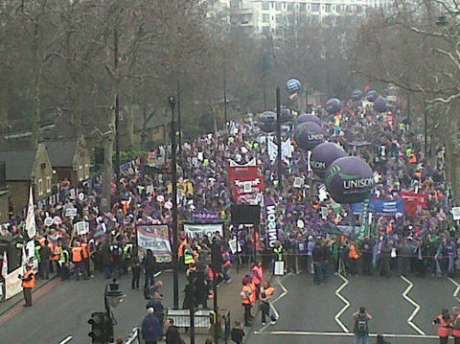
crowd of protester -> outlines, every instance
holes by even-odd
[[[232,197],[227,178],[228,159],[243,163],[256,159],[264,174],[265,184],[264,195],[273,198],[276,202],[278,246],[282,248],[287,270],[313,274],[315,283],[324,282],[333,272],[389,275],[415,273],[420,276],[428,274],[439,276],[455,274],[458,262],[458,247],[457,225],[449,213],[452,201],[444,169],[445,165],[444,149],[439,147],[432,158],[424,157],[421,137],[412,133],[409,120],[396,109],[384,114],[375,113],[369,106],[349,106],[339,114],[329,115],[319,108],[314,111],[321,119],[330,140],[343,146],[348,153],[362,156],[373,168],[376,185],[370,198],[382,200],[399,200],[403,191],[426,195],[427,202],[411,214],[375,215],[369,229],[369,236],[360,239],[356,229],[362,219],[353,213],[351,207],[335,204],[325,193],[318,181],[308,167],[307,153],[296,148],[282,163],[282,188],[278,187],[278,167],[270,160],[266,138],[268,134],[261,132],[252,116],[230,124],[229,130],[203,136],[183,144],[179,162],[178,200],[180,222],[190,220],[197,211],[215,212],[229,229]],[[155,284],[153,276],[159,267],[152,251],[140,260],[136,250],[136,224],[172,224],[171,198],[172,188],[170,175],[149,167],[150,157],[167,160],[168,148],[161,147],[149,154],[130,163],[119,180],[114,180],[111,210],[101,212],[102,185],[99,176],[73,189],[68,181],[63,181],[53,202],[37,206],[35,212],[37,230],[34,252],[40,278],[48,279],[50,271],[58,272],[61,278],[90,278],[97,269],[109,278],[132,271],[132,288],[138,288],[141,271],[145,276],[144,290]],[[274,253],[265,234],[265,219],[263,215],[259,236],[254,236],[253,229],[245,228],[238,232],[237,240],[242,250],[232,250],[228,244],[235,232],[189,239],[181,234],[178,256],[183,267],[199,286],[192,302],[207,308],[207,296],[211,294],[213,283],[231,282],[231,264],[251,261],[258,254],[267,267]],[[1,226],[0,238],[24,244],[28,241],[23,217],[11,217],[9,222]],[[85,220],[89,226],[87,234],[77,235],[73,224]],[[70,208],[76,208],[76,216],[65,216]],[[186,299],[184,306],[189,308],[190,298]],[[295,182],[299,177],[303,181],[299,186]]]

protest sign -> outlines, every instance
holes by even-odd
[[[228,169],[228,176],[233,198],[236,204],[256,204],[258,198],[258,194],[263,193],[264,189],[264,182],[263,175],[260,168],[256,163],[255,159],[244,165],[240,165],[231,160]]]
[[[75,208],[66,208],[65,212],[65,216],[68,217],[73,218],[77,216],[77,209]]]
[[[460,220],[460,207],[453,207],[451,210],[452,216],[453,214],[453,219],[456,220]]]
[[[89,223],[85,221],[79,221],[81,222],[77,222],[74,226],[74,230],[75,230],[77,235],[84,235],[88,233],[89,233]]]
[[[172,254],[171,247],[169,239],[169,229],[167,225],[161,224],[156,225],[154,224],[144,224],[136,226],[137,232],[138,246],[139,248],[138,253],[141,260],[145,255],[147,250],[151,250],[159,263],[167,263],[171,262],[172,258]]]

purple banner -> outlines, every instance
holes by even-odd
[[[191,215],[191,220],[194,222],[207,223],[220,222],[222,221],[220,217],[218,212],[214,211],[202,210],[200,211],[194,211]]]

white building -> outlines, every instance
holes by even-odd
[[[280,34],[284,28],[303,24],[309,22],[329,25],[333,25],[336,21],[338,17],[347,17],[351,20],[354,20],[365,15],[368,8],[373,7],[384,7],[391,6],[392,0],[231,0],[232,25],[247,29],[250,32],[262,33],[266,32],[270,32],[275,35]]]

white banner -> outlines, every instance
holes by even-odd
[[[13,271],[9,274],[7,275],[5,280],[6,286],[6,299],[8,299],[16,295],[22,291],[22,281],[17,277],[23,273],[23,269],[22,266],[17,269]]]
[[[186,234],[190,237],[200,237],[206,235],[210,238],[217,232],[222,236],[223,236],[223,224],[184,224],[184,230]]]

